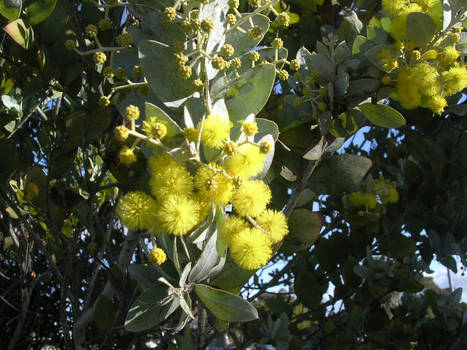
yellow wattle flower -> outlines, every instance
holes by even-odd
[[[230,246],[238,233],[243,230],[249,228],[248,224],[244,220],[237,216],[231,215],[230,217],[226,218],[219,230],[222,239],[226,242],[228,246]]]
[[[116,212],[120,219],[123,225],[132,230],[138,230],[149,229],[156,224],[156,217],[157,205],[155,200],[149,195],[143,192],[136,191],[126,193],[120,200],[117,206]]]
[[[446,96],[450,96],[467,88],[467,70],[465,65],[456,65],[447,71],[442,72],[442,77],[443,83],[445,90]]]
[[[244,144],[239,146],[236,153],[226,158],[223,165],[225,170],[232,176],[236,176],[244,178],[255,176],[263,169],[265,159],[265,154],[261,153],[260,147],[250,144]]]
[[[226,176],[220,172],[216,173],[208,167],[200,167],[197,171],[194,178],[196,188],[198,189],[200,198],[206,201],[212,201],[219,205],[224,205],[229,202],[233,192],[234,186],[233,181]]]
[[[271,243],[267,235],[256,228],[250,229],[247,228],[237,233],[231,243],[230,250],[233,261],[239,266],[244,269],[250,270],[254,270],[266,265],[272,255]]]
[[[180,235],[184,235],[190,231],[198,222],[199,216],[199,204],[187,196],[181,195],[170,195],[162,204],[158,214],[159,214],[159,219],[164,229],[166,229],[169,233],[180,236]]]
[[[413,73],[412,69],[409,68],[400,72],[397,79],[397,92],[399,96],[399,101],[404,109],[412,109],[416,108],[420,105],[421,101],[421,96],[414,80]]]
[[[159,265],[160,265],[166,261],[167,257],[164,251],[160,248],[156,248],[152,250],[151,249],[149,256],[150,261],[154,264]]]
[[[210,114],[205,118],[204,122],[201,138],[202,143],[208,147],[217,148],[222,148],[224,144],[229,138],[230,134],[231,124],[229,119],[218,114]],[[201,123],[198,124],[198,129],[202,128],[201,127]]]
[[[441,96],[431,96],[428,101],[427,103],[427,107],[437,114],[440,115],[444,112],[444,108],[447,106],[447,102],[445,98]]]
[[[232,204],[237,213],[242,216],[246,216],[257,217],[266,209],[266,205],[271,201],[271,192],[268,186],[262,180],[252,180],[250,181],[246,181],[242,183],[232,197]]]
[[[280,242],[289,232],[288,227],[287,220],[285,216],[282,212],[273,210],[266,209],[261,215],[257,217],[256,221],[259,226],[269,233],[269,237],[272,243]]]
[[[449,66],[456,62],[456,61],[459,56],[459,54],[455,47],[456,46],[447,46],[439,53],[437,58],[439,63],[444,66]]]
[[[151,189],[151,193],[157,198],[161,200],[172,194],[188,194],[192,192],[193,188],[193,178],[186,168],[182,165],[175,162],[170,162],[165,167],[157,168],[153,168],[156,162],[152,162],[151,168],[153,169],[149,182],[149,185]]]

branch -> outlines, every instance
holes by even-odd
[[[83,345],[86,339],[86,330],[87,326],[93,319],[98,299],[96,299],[92,306],[84,310],[80,317],[77,320],[73,328],[73,335],[75,346],[78,347]],[[119,257],[118,265],[122,271],[125,271],[128,266],[137,244],[140,233],[139,231],[128,231],[128,233],[121,249]],[[109,299],[113,297],[116,291],[108,280],[101,294]]]

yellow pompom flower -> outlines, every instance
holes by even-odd
[[[452,64],[456,61],[459,56],[459,54],[455,47],[456,46],[446,46],[438,55],[438,61],[441,65],[446,66],[448,66]]]
[[[233,215],[227,218],[226,218],[219,230],[222,239],[226,242],[228,246],[230,246],[238,233],[243,230],[249,228],[248,224],[244,220],[237,216]]]
[[[269,233],[269,237],[272,243],[280,242],[288,233],[288,227],[287,220],[285,216],[282,212],[273,210],[266,209],[256,220],[259,226]]]
[[[196,142],[198,141],[199,131],[197,128],[185,128],[183,131],[186,138],[189,142]]]
[[[377,200],[376,195],[375,193],[370,193],[354,192],[349,195],[348,199],[350,204],[353,206],[357,207],[364,206],[368,209],[373,209],[375,208],[377,204]]]
[[[407,4],[407,0],[382,0],[382,7],[390,16],[395,17],[399,15],[399,13],[403,11]]]
[[[422,55],[422,59],[429,60],[431,60],[437,58],[438,54],[436,50],[432,49],[431,49],[427,51]]]
[[[261,153],[260,148],[257,146],[250,144],[244,144],[239,146],[237,152],[231,156],[226,158],[224,162],[224,169],[232,176],[237,177],[247,178],[252,176],[256,176],[263,168],[263,164],[265,160],[265,154]]]
[[[233,192],[234,186],[233,181],[220,172],[216,173],[208,167],[200,167],[197,171],[194,178],[196,187],[199,191],[200,198],[206,201],[212,201],[216,204],[220,205],[224,205],[229,202]]]
[[[419,106],[421,102],[421,95],[419,92],[414,78],[412,69],[408,69],[400,72],[397,79],[397,92],[399,96],[399,100],[403,108],[408,109],[413,109]]]
[[[267,235],[259,230],[254,228],[252,229],[245,229],[236,234],[234,239],[231,244],[230,250],[233,261],[242,268],[248,270],[255,270],[267,264],[272,255],[271,243]]]
[[[449,96],[461,91],[467,87],[467,70],[465,65],[456,65],[447,71],[442,72],[442,78],[445,90],[446,95]]]
[[[246,216],[257,217],[266,209],[266,205],[271,201],[271,192],[268,186],[262,180],[252,180],[250,181],[246,181],[242,183],[232,197],[232,204],[239,215]]]
[[[204,145],[214,148],[222,148],[225,142],[229,139],[231,124],[229,119],[218,114],[209,114],[206,118],[204,122],[201,139]],[[201,126],[201,122],[198,126],[199,130]]]
[[[417,85],[419,91],[423,94],[429,96],[438,95],[441,91],[441,86],[438,71],[434,67],[427,63],[420,63],[414,66],[412,75],[414,84]]]
[[[441,96],[437,95],[436,96],[432,96],[428,99],[427,106],[430,109],[437,114],[440,115],[443,113],[444,109],[447,105],[447,102],[445,98]]]
[[[132,230],[142,230],[151,228],[156,222],[156,215],[157,205],[154,199],[146,193],[137,191],[138,192],[129,192],[121,198],[117,207],[116,212],[120,219],[123,225]]]
[[[133,151],[133,150],[126,146],[123,146],[120,152],[119,153],[119,159],[120,163],[127,165],[131,164],[135,162],[136,162],[137,158]]]
[[[256,122],[243,122],[242,125],[242,129],[244,133],[248,136],[254,136],[258,131],[258,127]]]
[[[165,201],[163,202],[159,211],[159,218],[162,225],[169,233],[180,236],[187,233],[198,223],[199,211],[199,205],[192,199],[183,195],[169,195]]]
[[[145,130],[146,135],[153,138],[157,139],[161,139],[165,137],[168,133],[167,122],[158,119],[158,118],[154,117],[150,117],[148,121],[143,121],[143,126]]]
[[[161,200],[172,194],[189,194],[193,189],[193,179],[191,175],[184,166],[174,162],[165,167],[153,171],[149,183],[151,189],[151,193],[157,198]]]
[[[151,249],[149,258],[150,260],[153,264],[160,265],[166,261],[167,257],[164,251],[160,248],[156,248],[152,250]]]

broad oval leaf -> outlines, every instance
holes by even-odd
[[[377,126],[388,128],[398,128],[405,125],[405,120],[403,116],[398,111],[391,107],[383,104],[364,103],[360,107],[363,114],[370,122]]]
[[[258,319],[259,318],[258,313],[254,306],[239,296],[232,294],[220,289],[216,289],[206,285],[198,284],[195,287],[195,291],[197,295],[206,307],[218,318],[224,321],[235,322],[246,322]]]
[[[185,80],[178,78],[180,75],[176,66],[173,62],[173,51],[168,45],[152,40],[147,40],[140,43],[138,47],[139,55],[141,66],[151,88],[164,104],[170,107],[179,107],[185,101],[192,96],[194,92],[192,87],[193,75],[189,80]]]
[[[428,14],[419,12],[414,12],[407,15],[406,32],[406,39],[414,41],[416,46],[425,46],[433,37],[436,31],[436,24],[433,20]]]
[[[345,154],[341,155],[335,155],[321,162],[316,169],[311,178],[310,183],[310,187],[314,192],[323,194],[328,193],[340,193],[352,190],[354,186],[358,184],[363,178],[371,167],[372,163],[370,159],[365,157],[351,154]]]
[[[260,64],[247,71],[239,77],[228,81],[223,76],[213,82],[211,92],[214,102],[224,97],[229,114],[230,120],[233,122],[243,120],[249,115],[253,113],[255,115],[264,107],[271,93],[275,78],[275,66],[272,64]]]
[[[126,318],[125,323],[125,330],[132,332],[139,332],[153,327],[160,322],[160,316],[161,310],[160,306],[152,306],[150,307],[140,304],[137,300],[132,306],[129,311]]]
[[[14,20],[18,18],[21,11],[22,5],[22,0],[0,0],[0,14],[2,15],[9,20]]]
[[[56,5],[57,0],[35,0],[25,9],[28,20],[31,25],[35,25],[44,21],[53,11]]]

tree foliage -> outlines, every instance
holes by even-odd
[[[228,340],[238,349],[268,343],[279,349],[426,349],[464,349],[467,345],[467,307],[461,301],[462,290],[438,290],[424,277],[435,260],[457,274],[456,258],[467,264],[467,153],[465,89],[467,85],[465,23],[467,10],[463,1],[333,1],[203,0],[199,1],[101,0],[0,0],[1,41],[0,168],[0,315],[5,335],[0,341],[4,349],[55,347],[66,349],[145,349],[155,343],[161,349],[196,349]]]

